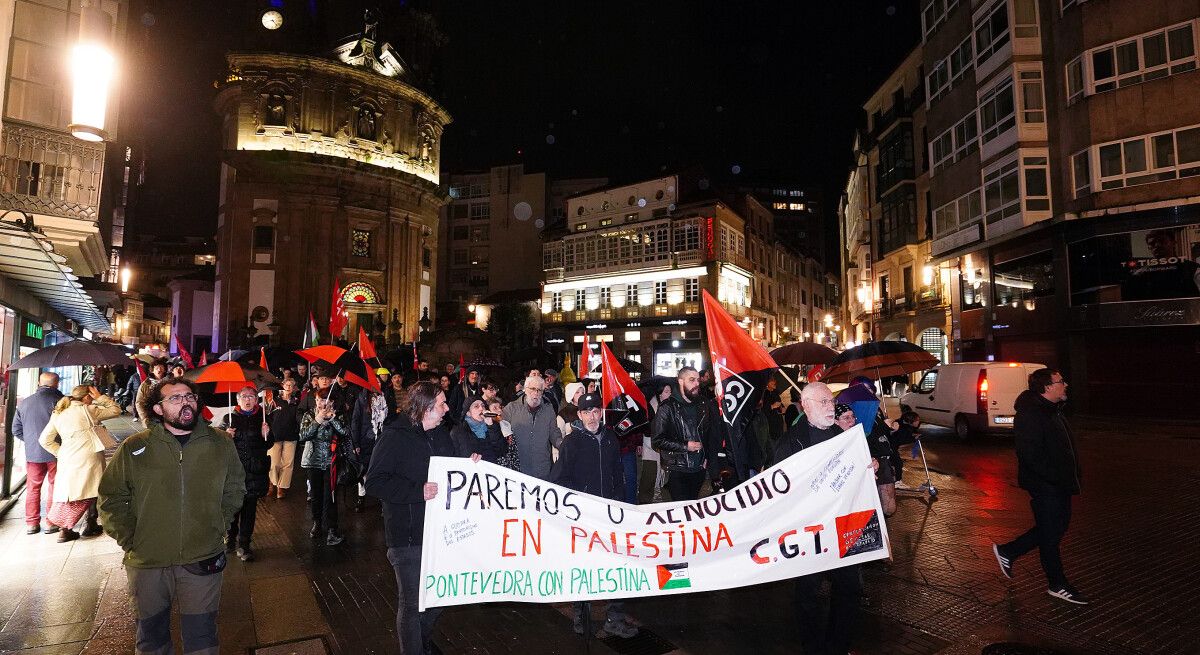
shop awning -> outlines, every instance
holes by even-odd
[[[92,299],[82,288],[78,280],[66,263],[66,258],[54,252],[52,243],[45,237],[16,225],[0,223],[0,274],[12,279],[68,318],[76,321],[84,328],[95,333],[111,333],[111,325]]]

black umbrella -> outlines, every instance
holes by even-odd
[[[900,341],[876,341],[845,350],[832,361],[821,377],[822,382],[847,381],[858,374],[878,380],[884,377],[902,375],[932,368],[939,363],[937,357],[913,343]]]
[[[12,365],[12,368],[52,368],[70,366],[95,365],[131,365],[130,352],[126,347],[120,345],[82,340],[73,340],[67,342],[40,349],[22,358]]]
[[[780,365],[811,365],[820,364],[827,365],[837,357],[838,353],[830,348],[821,344],[812,342],[799,342],[777,348],[771,351],[770,355],[775,362]]]

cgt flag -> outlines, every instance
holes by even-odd
[[[649,420],[647,410],[648,404],[641,390],[619,363],[605,342],[601,342],[601,383],[602,401],[612,420],[605,420],[618,436],[622,436],[646,424]]]
[[[778,366],[763,347],[752,339],[707,291],[702,291],[703,303],[711,360],[717,384],[717,392],[720,408],[732,438],[737,440],[765,390],[767,381],[777,372]]]
[[[331,343],[343,334],[349,323],[345,303],[338,280],[335,278],[332,294],[329,323],[329,327]]]

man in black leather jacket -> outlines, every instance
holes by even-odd
[[[714,426],[721,420],[715,403],[701,397],[698,371],[691,367],[682,367],[677,374],[677,384],[670,397],[660,405],[651,425],[651,445],[660,455],[660,466],[669,473],[668,487],[673,501],[697,499],[704,480],[707,455],[705,445],[712,443]]]
[[[1019,557],[1037,547],[1048,582],[1048,594],[1074,604],[1089,604],[1088,599],[1069,584],[1063,571],[1059,545],[1068,527],[1071,513],[1071,497],[1080,493],[1081,471],[1068,425],[1061,408],[1067,397],[1067,383],[1059,371],[1047,368],[1037,370],[1029,376],[1029,389],[1023,392],[1014,403],[1016,411],[1013,431],[1018,463],[1018,484],[1030,494],[1035,526],[1009,543],[992,547],[1004,577],[1013,578],[1012,564]]]

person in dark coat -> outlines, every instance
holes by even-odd
[[[461,418],[465,411],[465,403],[471,398],[480,394],[480,373],[474,368],[469,368],[460,382],[453,387],[453,392],[449,394],[447,399],[451,417],[456,421]]]
[[[401,407],[405,415],[386,424],[381,438],[376,446],[366,480],[367,493],[382,501],[387,557],[393,567],[398,586],[396,633],[403,653],[419,654],[431,652],[433,628],[442,608],[431,608],[418,613],[421,557],[426,502],[438,496],[439,483],[428,479],[429,460],[434,456],[459,456],[443,419],[448,409],[444,393],[437,383],[422,381],[414,384],[405,393]],[[472,461],[479,461],[479,455],[471,455]]]
[[[268,497],[273,492],[277,499],[282,499],[290,487],[293,474],[295,455],[299,434],[299,400],[298,383],[294,377],[283,380],[283,389],[278,395],[270,390],[265,391],[266,399],[264,406],[273,443],[269,451],[271,462],[269,480]]]
[[[254,387],[248,386],[237,393],[238,406],[223,418],[218,428],[226,430],[231,436],[246,474],[245,486],[246,492],[242,508],[234,517],[227,532],[226,547],[230,552],[236,547],[236,556],[244,562],[254,561],[254,554],[250,546],[255,524],[258,499],[266,495],[269,487],[269,475],[270,465],[269,450],[273,442]]]
[[[803,653],[836,654],[840,655],[850,651],[858,615],[862,589],[859,565],[850,565],[796,578],[799,624]],[[835,423],[835,406],[833,396],[827,385],[817,382],[806,385],[801,394],[801,402],[804,413],[775,446],[774,460],[776,464],[805,449],[836,437],[843,429]],[[828,622],[822,623],[820,588],[825,577],[830,579]],[[872,466],[877,468],[878,460],[872,460]]]
[[[350,438],[354,456],[360,478],[358,482],[358,495],[354,509],[355,513],[363,511],[366,493],[364,478],[377,441],[382,434],[383,424],[394,411],[389,411],[389,407],[394,408],[394,404],[389,403],[386,393],[364,390],[358,393],[350,423]]]
[[[612,430],[602,425],[603,405],[600,394],[586,394],[579,399],[577,406],[578,418],[570,434],[563,439],[560,448],[560,456],[552,474],[551,482],[587,494],[622,502],[625,496],[623,467],[620,458],[618,440]],[[603,629],[606,633],[628,639],[637,634],[637,628],[629,624],[621,601],[610,601],[607,606],[607,616]],[[573,603],[574,610],[573,626],[576,634],[585,634],[584,618],[591,611],[587,602]]]
[[[1059,545],[1068,527],[1071,514],[1071,498],[1081,491],[1081,469],[1069,427],[1061,409],[1067,398],[1067,384],[1059,370],[1045,368],[1033,372],[1028,378],[1028,389],[1020,394],[1015,402],[1016,412],[1013,431],[1018,463],[1018,484],[1030,494],[1035,525],[1012,541],[1001,545],[993,545],[994,554],[1005,578],[1013,578],[1012,566],[1017,558],[1037,547],[1048,584],[1048,594],[1070,603],[1086,605],[1090,601],[1069,583],[1063,571]]]
[[[56,457],[40,445],[39,437],[49,421],[55,406],[64,395],[58,390],[59,375],[44,371],[39,377],[39,389],[18,403],[12,425],[12,432],[15,439],[25,442],[26,476],[25,518],[27,525],[27,534],[32,535],[42,532],[41,522],[42,486],[47,485],[47,495],[53,499],[57,462]],[[47,535],[59,532],[59,527],[49,523],[44,531]],[[30,435],[32,439],[25,439],[26,435]]]
[[[480,454],[483,459],[491,463],[497,463],[509,450],[508,440],[503,436],[499,422],[495,417],[487,416],[486,401],[480,396],[475,396],[465,402],[466,408],[463,419],[452,428],[451,437],[454,442],[456,450],[460,455]]]
[[[363,388],[346,380],[344,371],[339,371],[334,382],[331,386],[330,398],[333,402],[335,410],[343,420],[349,421],[353,414],[355,403]]]

